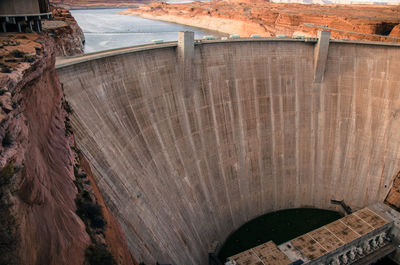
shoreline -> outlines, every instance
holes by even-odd
[[[68,10],[79,10],[100,9],[136,9],[146,4],[152,3],[147,1],[145,2],[130,3],[112,4],[103,3],[93,4],[87,4],[89,5],[81,4],[83,5],[75,4],[55,3],[51,3],[55,6],[64,8]]]
[[[117,14],[128,15],[178,24],[245,37],[255,34],[265,37],[285,36],[290,37],[316,37],[319,30],[324,29],[330,30],[333,39],[341,39],[392,42],[400,42],[400,8],[377,6],[361,6],[317,5],[264,3],[259,1],[251,2],[231,2],[222,0],[205,3],[194,2],[187,4],[169,4],[157,2],[137,8],[124,10]]]
[[[260,34],[259,30],[264,31],[264,34],[261,34],[262,37],[270,37],[271,35],[266,33],[263,28],[257,25],[243,21],[214,17],[202,16],[198,16],[189,18],[170,15],[155,15],[147,13],[136,12],[132,10],[128,9],[120,12],[117,14],[135,16],[147,19],[155,20],[178,24],[207,30],[214,31],[229,35],[232,34],[237,34],[243,37],[247,37],[253,34]],[[251,34],[248,34],[249,28],[253,27],[258,29],[253,29]]]

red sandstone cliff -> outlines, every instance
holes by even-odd
[[[50,34],[53,38],[56,45],[55,46],[56,56],[70,56],[83,53],[83,43],[85,39],[83,32],[69,11],[63,8],[59,7],[52,7],[52,12],[53,20],[45,20],[42,22],[44,31]]]
[[[73,156],[70,146],[70,139],[65,136],[64,121],[66,113],[61,107],[61,103],[63,95],[54,67],[55,58],[54,45],[51,38],[43,35],[35,43],[42,42],[36,48],[36,55],[30,55],[33,62],[10,62],[12,68],[11,73],[0,73],[0,86],[2,90],[2,102],[7,102],[11,104],[2,104],[1,114],[3,115],[0,126],[0,139],[3,143],[0,147],[0,159],[1,177],[7,179],[6,184],[2,187],[5,194],[1,199],[12,204],[9,209],[10,215],[3,219],[15,218],[16,228],[13,235],[18,243],[15,248],[13,259],[17,259],[17,264],[82,264],[84,257],[84,251],[89,242],[89,238],[85,230],[85,225],[75,213],[76,208],[74,201],[76,190],[74,183],[73,165]],[[10,169],[12,173],[5,172],[5,168]],[[14,224],[7,224],[10,228]]]
[[[272,3],[259,0],[243,1],[233,1],[221,0],[209,2],[196,2],[185,4],[167,4],[158,2],[143,6],[138,9],[131,9],[121,12],[121,14],[134,15],[211,29],[231,34],[239,34],[244,37],[253,34],[259,34],[263,36],[269,36],[286,35],[290,37],[295,36],[316,36],[317,31],[328,27],[333,38],[341,39],[345,38],[357,40],[388,41],[400,41],[395,33],[390,34],[400,23],[400,6],[378,6],[356,5],[313,5]]]
[[[90,244],[93,244],[93,236],[89,236],[87,224],[76,214],[77,208],[75,200],[77,193],[75,166],[80,163],[86,172],[90,172],[90,166],[77,157],[73,138],[68,127],[68,116],[63,98],[63,92],[54,67],[56,52],[56,45],[53,38],[46,34],[0,34],[0,169],[0,264],[30,264],[34,265],[53,264],[88,264],[85,260],[85,252]],[[107,244],[117,264],[137,264],[128,251],[123,233],[119,224],[105,206],[102,198],[89,174],[92,186],[85,184],[93,194],[93,201],[101,206],[106,223],[104,236],[95,236],[96,241]]]

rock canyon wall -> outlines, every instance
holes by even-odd
[[[124,237],[119,224],[104,205],[103,199],[96,186],[88,164],[83,158],[79,159],[72,132],[69,123],[68,113],[72,112],[66,101],[54,65],[59,43],[55,42],[53,33],[48,32],[40,34],[33,33],[25,34],[0,34],[0,61],[0,223],[0,264],[11,264],[41,265],[46,264],[89,264],[87,250],[89,245],[93,243],[92,233],[89,237],[87,222],[79,217],[77,213],[76,198],[78,194],[76,184],[78,173],[74,168],[80,164],[89,177],[84,184],[93,201],[90,206],[98,205],[103,206],[101,224],[105,224],[104,236],[96,236],[97,243],[107,245],[117,264],[137,264],[127,249]],[[82,47],[82,43],[69,42],[68,47]],[[64,41],[61,47],[67,47]]]

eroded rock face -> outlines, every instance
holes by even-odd
[[[1,74],[0,82],[4,85],[2,89],[6,91],[1,97],[2,109],[7,117],[2,122],[0,126],[0,137],[3,143],[0,149],[0,167],[12,166],[15,172],[11,177],[11,183],[7,190],[7,196],[2,198],[13,203],[11,210],[15,218],[17,229],[18,246],[15,250],[19,264],[82,264],[84,257],[84,251],[89,242],[89,238],[85,230],[85,225],[75,213],[75,204],[74,200],[76,193],[72,164],[74,158],[70,147],[71,139],[66,136],[64,126],[65,112],[61,106],[63,94],[54,69],[55,54],[52,39],[47,36],[43,35],[39,38],[43,46],[37,52],[34,63],[22,63],[21,68],[15,69],[9,74]]]
[[[390,35],[390,36],[395,37],[399,37],[400,39],[400,24],[396,26],[391,30]]]
[[[71,129],[67,129],[68,113],[73,113],[64,99],[62,88],[54,68],[55,58],[55,47],[54,38],[44,34],[15,34],[0,38],[1,43],[6,44],[0,51],[0,68],[3,73],[0,74],[0,238],[0,263],[11,264],[82,264],[85,260],[85,250],[91,241],[84,223],[76,214],[76,204],[74,200],[77,194],[75,181],[74,165],[84,162],[84,157],[78,158]],[[93,180],[89,165],[86,161],[84,164],[85,172],[89,172],[94,193],[93,201],[103,207],[104,217],[107,223],[104,237],[99,241],[107,244],[118,264],[136,264],[127,248],[119,223],[105,207],[102,197]],[[2,243],[8,243],[4,249]]]
[[[52,7],[52,14],[55,20],[45,21],[43,22],[43,26],[46,32],[49,32],[54,39],[56,45],[55,46],[56,56],[70,56],[79,54],[83,53],[83,46],[85,39],[83,32],[69,11],[63,8],[59,7]]]
[[[217,1],[202,3],[197,2],[185,4],[167,4],[158,2],[135,9],[131,9],[121,12],[121,14],[130,14],[150,18],[196,26],[243,36],[248,36],[252,34],[260,34],[266,37],[270,36],[285,35],[292,37],[294,34],[298,36],[316,36],[318,30],[328,27],[333,38],[343,39],[397,42],[400,40],[395,38],[397,34],[390,34],[392,28],[400,23],[400,8],[395,6],[361,6],[339,5],[313,5],[270,3],[263,1],[253,0],[251,1]]]

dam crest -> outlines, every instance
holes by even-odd
[[[265,213],[287,208],[312,207],[335,210],[336,206],[330,204],[331,199],[343,200],[356,210],[384,200],[399,169],[400,157],[399,133],[400,127],[400,46],[389,44],[328,40],[328,48],[316,40],[300,39],[259,39],[220,40],[195,42],[192,49],[181,50],[177,43],[127,48],[59,60],[56,67],[64,92],[74,111],[71,122],[78,145],[92,166],[100,189],[108,206],[121,223],[132,255],[138,260],[146,263],[207,264],[207,249],[213,241],[223,242],[229,234],[248,221]]]

